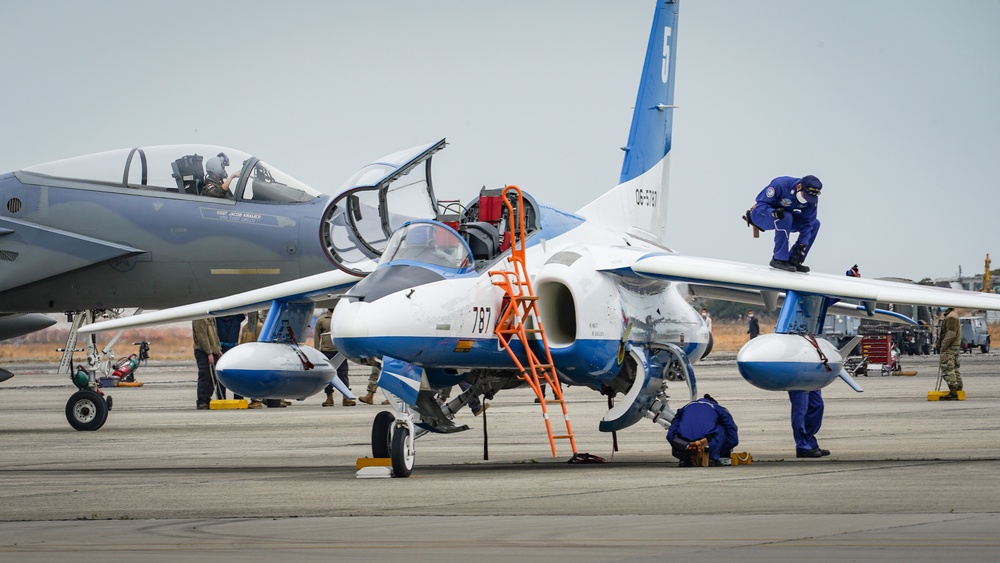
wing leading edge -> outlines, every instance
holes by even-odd
[[[652,253],[639,258],[631,267],[632,271],[641,276],[738,289],[766,292],[795,291],[807,294],[820,295],[844,299],[857,299],[867,302],[883,302],[918,305],[994,310],[1000,310],[1000,295],[926,286],[881,280],[817,273],[799,273],[780,271],[765,266],[667,253]]]
[[[204,301],[123,318],[90,324],[80,328],[78,332],[85,333],[158,325],[207,317],[254,311],[270,307],[271,302],[275,300],[288,301],[309,301],[318,302],[332,299],[338,293],[345,290],[362,278],[337,270],[318,274],[222,298]]]

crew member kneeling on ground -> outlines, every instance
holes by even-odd
[[[708,393],[704,397],[688,404],[678,410],[668,430],[667,441],[671,444],[673,456],[680,460],[679,467],[692,467],[692,452],[689,448],[690,444],[703,438],[707,439],[708,466],[721,466],[721,457],[729,457],[733,448],[739,444],[738,428],[728,410],[720,405]]]

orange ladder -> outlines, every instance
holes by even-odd
[[[575,455],[577,450],[566,405],[537,309],[537,297],[533,291],[526,267],[525,252],[524,200],[521,190],[516,186],[507,186],[503,191],[502,200],[508,211],[508,225],[511,241],[511,253],[508,260],[513,266],[512,270],[489,270],[493,283],[504,290],[506,306],[502,310],[495,332],[501,345],[509,354],[520,373],[519,378],[527,382],[539,400],[553,456],[557,456],[555,439],[568,439]],[[548,402],[558,403],[561,407],[567,433],[554,436],[547,408]],[[528,366],[524,366],[510,345],[513,336],[518,338],[523,345]],[[528,338],[528,334],[535,335],[534,342],[541,342],[545,356],[545,362],[541,361],[534,352]],[[546,384],[552,389],[555,399],[547,402],[541,389],[542,384]],[[517,214],[506,194],[510,189],[517,193]]]

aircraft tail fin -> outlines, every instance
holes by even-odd
[[[627,145],[623,148],[625,155],[619,184],[614,188],[580,210],[580,215],[611,227],[623,228],[631,235],[663,245],[666,226],[666,199],[669,170],[669,155],[671,147],[678,8],[679,0],[658,0],[649,40]]]

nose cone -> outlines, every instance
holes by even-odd
[[[335,310],[331,319],[331,331],[336,348],[346,356],[354,359],[381,356],[374,348],[374,342],[372,328],[372,323],[380,314],[372,304],[359,301],[342,301]]]

